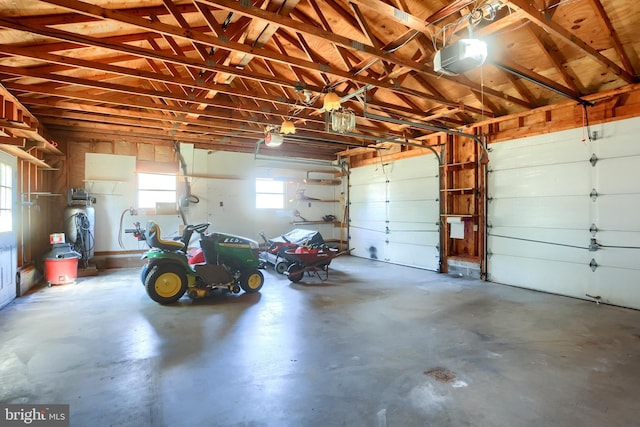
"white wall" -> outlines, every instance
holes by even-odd
[[[305,195],[320,199],[338,199],[346,184],[335,186],[305,185],[299,181],[306,177],[308,170],[331,170],[330,164],[261,160],[256,160],[253,154],[215,151],[196,149],[191,144],[181,144],[181,153],[187,164],[187,173],[195,176],[189,179],[192,195],[199,197],[199,203],[190,205],[183,210],[189,223],[211,222],[210,232],[215,230],[245,236],[261,242],[260,231],[268,237],[280,236],[294,228],[304,228],[320,231],[326,240],[340,238],[340,229],[330,224],[318,224],[295,226],[290,223],[298,219],[292,215],[297,208],[307,220],[320,220],[324,215],[331,214],[341,219],[341,203],[289,202],[295,195],[297,189],[305,189]],[[109,173],[103,172],[97,173],[92,167],[85,170],[97,181],[87,182],[87,189],[96,197],[95,242],[95,252],[146,249],[145,244],[139,242],[129,234],[122,234],[124,249],[118,245],[118,232],[120,225],[120,218],[123,214],[123,228],[132,228],[133,221],[139,221],[143,226],[151,219],[159,223],[165,237],[176,233],[183,220],[179,215],[129,215],[128,208],[136,206],[137,181],[128,156],[112,156],[117,162],[109,162]],[[255,177],[286,179],[287,202],[283,210],[255,209]],[[180,181],[179,190],[184,190],[184,184]]]

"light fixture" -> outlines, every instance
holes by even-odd
[[[267,129],[264,141],[267,147],[278,147],[282,145],[283,141],[283,136],[275,127],[271,127]]]
[[[336,110],[340,108],[341,102],[339,97],[336,93],[332,92],[330,92],[325,95],[324,99],[323,106],[326,111],[331,111]]]
[[[285,119],[280,127],[280,133],[284,135],[289,134],[295,134],[296,130],[294,123],[290,120],[289,119]]]
[[[457,75],[463,73],[480,66],[484,63],[487,57],[487,44],[482,40],[471,38],[461,39],[437,51],[434,58],[434,72],[449,75]]]
[[[352,110],[345,108],[340,108],[331,112],[331,127],[333,131],[340,133],[344,133],[349,132],[355,129],[355,114]]]

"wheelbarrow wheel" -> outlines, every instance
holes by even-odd
[[[302,278],[304,274],[304,268],[302,265],[296,264],[295,263],[290,265],[287,271],[287,274],[290,281],[295,283],[299,282]]]
[[[286,271],[288,267],[288,263],[285,261],[280,261],[276,263],[274,268],[276,272],[280,274],[284,274]]]
[[[247,270],[243,271],[240,277],[240,287],[247,293],[254,293],[260,290],[264,283],[264,276],[259,270],[255,269],[253,270]]]

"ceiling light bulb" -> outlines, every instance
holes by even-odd
[[[340,99],[337,94],[333,92],[330,92],[325,95],[324,100],[323,106],[326,111],[338,110],[337,109],[341,107],[340,106],[341,102]]]
[[[285,119],[282,124],[280,128],[280,133],[283,134],[295,134],[296,130],[295,126],[293,122],[287,119]]]

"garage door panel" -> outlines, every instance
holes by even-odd
[[[370,258],[382,260],[386,258],[385,250],[386,246],[385,240],[387,235],[383,232],[377,232],[369,229],[357,228],[352,227],[349,232],[351,241],[350,246],[353,249],[351,253],[352,255],[364,258]]]
[[[588,253],[588,245],[583,243],[583,249],[565,246],[506,238],[494,236],[489,236],[488,242],[488,246],[492,255],[507,255],[516,257],[533,258],[541,260],[551,260],[574,263],[589,264],[590,257]]]
[[[402,202],[390,203],[388,213],[390,221],[397,222],[415,222],[419,223],[426,222],[436,222],[439,217],[438,213],[439,205],[437,201],[404,201]]]
[[[394,221],[393,226],[394,227],[389,229],[393,232],[404,232],[408,233],[415,232],[433,232],[437,234],[439,231],[439,224],[436,222],[408,222]]]
[[[428,155],[404,159],[396,162],[392,163],[393,167],[387,170],[390,180],[395,182],[407,179],[416,179],[418,170],[419,172],[419,176],[423,177],[434,176],[438,176],[439,166],[437,158],[433,155],[429,154]]]
[[[590,296],[600,296],[603,302],[628,307],[640,307],[640,287],[639,274],[638,270],[614,268],[603,266],[599,266],[593,274],[595,278],[595,284],[586,291]]]
[[[390,241],[386,252],[388,261],[394,263],[415,267],[423,268],[435,271],[439,270],[439,253],[437,247],[401,243]]]
[[[635,271],[636,278],[640,286],[640,249],[636,249],[620,247],[604,247],[595,252],[590,255],[596,261],[598,265],[615,268],[629,269],[630,270]]]
[[[593,141],[593,150],[599,159],[607,159],[625,157],[638,154],[637,142],[638,130],[640,123],[640,119],[629,120],[607,123],[604,131],[599,131],[600,134],[597,140]]]
[[[430,199],[434,200],[439,191],[439,180],[437,176],[424,178],[398,181],[391,181],[389,184],[389,193],[391,201],[396,201]]]
[[[589,229],[591,225],[590,211],[592,200],[586,196],[553,197],[519,198],[504,199],[500,198],[491,200],[489,204],[489,223],[493,226],[512,226],[527,227]]]
[[[546,242],[550,244],[569,246],[577,246],[583,248],[588,248],[592,234],[586,229],[567,229],[532,227],[508,227],[492,226],[489,230],[489,236],[497,236],[504,238]]]
[[[617,230],[640,231],[640,222],[637,215],[640,211],[640,194],[626,194],[624,195],[608,195],[599,196],[594,206],[596,210],[593,221],[599,229],[606,230]]]
[[[592,272],[588,264],[574,264],[556,261],[499,255],[492,255],[487,262],[490,270],[489,277],[491,281],[526,288],[564,295],[584,297]]]
[[[529,167],[537,165],[547,165],[560,164],[584,160],[588,160],[591,156],[593,151],[590,144],[581,143],[582,135],[576,129],[545,135],[541,137],[526,138],[493,145],[490,156],[491,162],[490,168],[494,170]]]
[[[599,230],[596,235],[597,243],[606,247],[640,248],[640,232],[634,231],[617,231]],[[640,266],[640,249],[635,249],[635,257],[636,261]]]
[[[350,180],[353,181],[355,185],[359,185],[367,183],[383,183],[386,181],[386,177],[384,173],[380,170],[378,166],[367,166],[365,167],[357,168],[350,170]]]
[[[585,160],[584,162],[504,170],[497,171],[490,173],[491,190],[490,197],[498,194],[502,197],[517,197],[556,196],[577,195],[588,196],[591,191],[591,165]]]
[[[386,188],[384,184],[371,184],[356,185],[352,185],[350,189],[349,196],[351,203],[366,203],[375,202],[384,203],[386,199]]]
[[[349,207],[349,217],[352,222],[357,222],[370,220],[375,219],[382,221],[386,214],[387,207],[385,203],[371,203],[367,204],[361,203],[352,203]]]
[[[403,231],[394,229],[389,231],[388,240],[397,243],[416,245],[432,246],[434,247],[439,245],[439,232],[436,230],[419,230]]]
[[[598,192],[605,195],[612,194],[621,194],[640,193],[640,167],[637,166],[640,164],[640,156],[636,155],[622,158],[606,159],[599,161],[594,169],[596,176],[596,183],[595,187]]]

